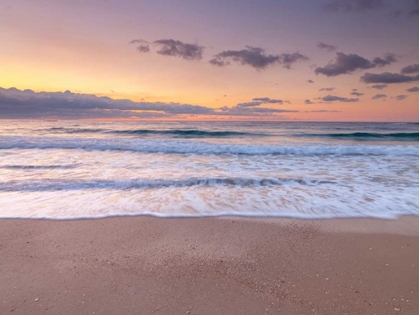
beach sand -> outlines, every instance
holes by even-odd
[[[418,253],[418,216],[409,216],[394,220],[354,219],[330,220],[302,220],[223,217],[225,218],[167,219],[143,216],[85,220],[61,221],[0,219],[0,314],[237,314],[418,314]]]

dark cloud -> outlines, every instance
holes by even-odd
[[[331,51],[335,51],[337,48],[337,46],[328,44],[322,42],[318,42],[317,45],[318,48],[324,49],[331,52]]]
[[[144,53],[146,53],[150,51],[150,49],[149,45],[139,45],[137,48],[138,51]]]
[[[364,95],[364,93],[361,93],[359,92],[354,91],[350,93],[351,95],[360,96]]]
[[[419,64],[412,64],[414,65],[409,65],[405,67],[402,68],[401,71],[402,74],[412,74],[419,73]]]
[[[299,112],[296,110],[285,110],[281,109],[260,107],[261,105],[266,104],[279,104],[290,103],[289,101],[278,99],[274,99],[267,97],[261,97],[257,98],[253,98],[251,102],[238,103],[237,105],[231,107],[225,106],[219,109],[222,111],[217,114],[236,116],[260,116],[277,114],[284,113],[295,112]]]
[[[386,53],[388,54],[385,54],[384,58],[377,57],[372,60],[372,62],[378,66],[383,66],[391,64],[392,62],[396,62],[397,60],[395,55],[390,53]]]
[[[151,43],[147,41],[142,39],[135,39],[131,41],[130,40],[129,44],[149,44]]]
[[[314,83],[314,81],[310,79],[305,82],[309,83]]]
[[[264,104],[279,104],[281,105],[285,103],[289,103],[291,102],[279,99],[272,99],[268,97],[263,97],[259,98],[253,98],[251,102],[238,103],[236,106],[236,107],[240,108],[257,107]]]
[[[303,55],[298,52],[294,52],[296,53],[284,53],[279,56],[280,58],[280,64],[282,64],[284,68],[290,69],[290,68],[292,64],[302,60],[306,60],[310,59],[308,57]]]
[[[239,103],[235,106],[240,107],[254,107],[262,105],[262,102],[256,101],[254,102],[249,102]]]
[[[330,87],[332,88],[322,88],[318,90],[320,91],[331,91],[335,90],[335,87]]]
[[[214,56],[214,58],[209,61],[212,65],[219,66],[225,66],[229,65],[231,61],[238,63],[242,65],[247,65],[259,70],[264,69],[270,65],[279,64],[286,68],[290,68],[292,64],[297,62],[301,60],[307,60],[307,57],[297,52],[290,54],[286,53],[279,55],[273,55],[265,53],[264,49],[256,47],[246,46],[246,49],[238,50],[229,50],[221,52]]]
[[[374,68],[378,66],[383,66],[391,63],[396,61],[395,55],[391,54],[387,54],[382,58],[376,57],[371,61],[356,54],[346,54],[341,52],[337,52],[336,57],[334,61],[323,67],[319,67],[315,68],[315,74],[323,74],[329,77],[352,73],[357,70]]]
[[[377,99],[385,98],[388,96],[385,94],[377,94],[373,96],[372,99],[376,100]]]
[[[310,99],[307,99],[303,102],[306,104],[314,104]]]
[[[399,101],[402,100],[406,99],[408,96],[406,95],[398,95],[394,97],[393,98]]]
[[[160,49],[156,52],[161,55],[172,56],[179,57],[188,60],[201,60],[204,47],[199,45],[195,44],[184,43],[178,40],[170,39],[163,39],[152,42],[155,44],[160,46]]]
[[[150,44],[160,47],[156,52],[157,54],[168,56],[174,56],[182,58],[186,60],[201,60],[204,48],[205,47],[194,44],[184,43],[178,40],[170,39],[166,39],[158,40],[151,42],[146,41],[142,39],[135,39],[131,41],[130,40],[129,44],[139,44],[137,47],[137,51],[142,53],[146,53],[150,51]]]
[[[129,44],[139,44],[136,49],[137,49],[137,51],[142,53],[146,53],[150,51],[150,47],[149,45],[150,43],[142,39],[135,39],[131,41],[130,40]]]
[[[106,97],[99,97],[95,95],[87,94],[79,94],[68,91],[62,92],[35,92],[31,90],[26,90],[22,91],[15,88],[5,89],[0,87],[0,118],[28,118],[35,119],[52,117],[63,119],[94,118],[160,118],[194,116],[200,115],[221,116],[248,116],[264,117],[268,115],[279,117],[279,114],[285,113],[298,112],[297,110],[285,110],[281,109],[260,107],[263,103],[278,104],[289,102],[283,100],[267,98],[255,98],[260,101],[245,103],[241,103],[233,107],[224,107],[217,109],[196,105],[175,103],[151,102],[134,102],[130,100],[117,100]]]
[[[264,104],[269,104],[267,103],[273,104],[277,104],[290,103],[289,101],[285,101],[280,99],[272,99],[267,97],[264,97],[260,98],[253,98],[253,101],[256,101],[260,102]]]
[[[368,84],[371,83],[382,83],[386,84],[399,83],[417,81],[419,78],[419,76],[409,76],[396,73],[384,72],[385,73],[376,74],[370,73],[366,73],[359,79],[363,82]]]
[[[418,92],[419,91],[419,87],[415,86],[406,90],[409,92]]]
[[[389,85],[383,84],[379,84],[375,85],[372,85],[371,88],[377,89],[381,90],[387,87]]]
[[[94,95],[86,94],[77,94],[69,91],[61,92],[36,92],[29,90],[22,91],[14,88],[8,89],[0,88],[0,117],[5,118],[40,118],[49,117],[72,118],[103,118],[112,117],[116,118],[127,117],[168,117],[180,115],[211,115],[215,114],[214,109],[196,105],[173,103],[151,102],[134,102],[130,100],[115,100],[108,97],[98,97]]]
[[[233,107],[223,107],[220,109],[222,115],[231,116],[263,116],[279,114],[283,113],[287,113],[300,112],[297,110],[290,110],[278,109],[259,107],[241,107],[235,106]]]
[[[355,12],[372,11],[382,9],[385,5],[382,0],[334,0],[323,6],[327,11],[336,12],[352,12],[357,11]]]
[[[336,102],[334,101],[343,102],[357,102],[360,100],[357,98],[351,98],[341,97],[332,95],[328,95],[323,97],[322,96],[321,100],[327,102]]]
[[[331,112],[335,112],[333,113],[337,112],[341,112],[342,111],[334,110],[312,110],[310,111],[304,111],[307,112],[322,113]]]

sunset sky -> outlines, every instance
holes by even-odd
[[[419,54],[418,1],[408,0],[295,0],[216,0],[208,1],[196,0],[88,0],[0,0],[0,118],[134,118],[167,119],[247,119],[370,121],[418,121],[418,72]]]

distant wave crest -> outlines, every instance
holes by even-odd
[[[66,180],[28,181],[12,181],[0,183],[0,191],[47,191],[70,190],[99,189],[113,189],[117,190],[161,188],[201,186],[205,187],[224,186],[254,187],[269,186],[294,185],[292,184],[304,185],[336,184],[335,181],[318,180],[298,178],[207,178],[186,178],[188,179],[170,180],[163,179],[161,180],[157,179],[119,180]]]
[[[82,133],[102,133],[109,134],[132,135],[169,135],[183,137],[224,137],[247,136],[264,136],[264,134],[242,132],[232,131],[211,131],[192,129],[169,129],[165,130],[149,129],[141,129],[117,130],[86,128],[82,129],[74,128],[63,128],[59,127],[57,128],[51,128],[47,129],[48,132],[55,133],[73,134]]]
[[[294,145],[257,145],[235,144],[218,144],[203,142],[169,139],[75,139],[44,137],[13,137],[5,136],[0,138],[0,149],[66,149],[96,151],[126,151],[144,153],[180,154],[203,155],[221,155],[225,154],[236,155],[391,155],[395,156],[408,155],[419,156],[419,149],[417,145],[350,145],[336,144],[332,145],[326,144]]]
[[[419,132],[399,133],[380,133],[358,132],[353,133],[337,133],[315,134],[299,134],[294,136],[309,137],[324,137],[340,139],[359,140],[392,140],[401,141],[405,140],[412,141],[419,141]]]

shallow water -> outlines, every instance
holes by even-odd
[[[392,123],[371,123],[235,122],[173,122],[33,121],[1,120],[0,125],[0,217],[36,217],[59,218],[94,217],[116,215],[149,214],[164,216],[239,215],[264,215],[306,218],[373,217],[390,218],[406,214],[418,214],[418,152],[418,124]]]

